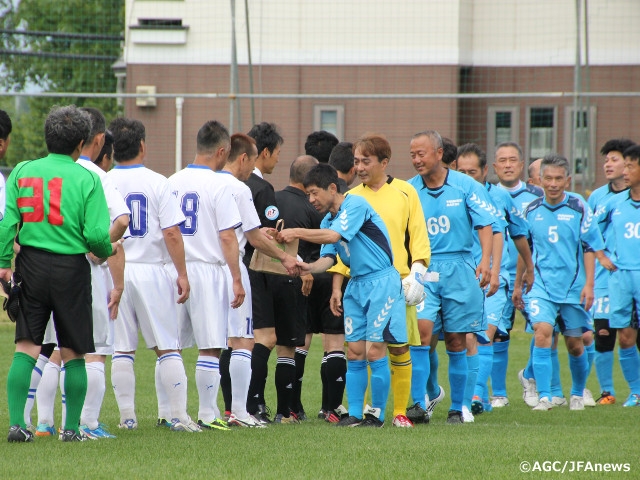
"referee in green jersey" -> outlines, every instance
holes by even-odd
[[[6,281],[22,279],[20,295],[20,312],[16,321],[16,349],[7,380],[8,403],[10,419],[9,442],[33,442],[33,434],[26,430],[23,416],[32,370],[39,354],[46,327],[52,313],[62,359],[65,365],[66,421],[60,440],[65,441],[82,441],[78,428],[87,386],[84,354],[95,351],[92,331],[91,286],[90,267],[85,255],[88,251],[101,258],[113,255],[119,243],[111,244],[109,237],[110,220],[104,193],[98,175],[75,163],[91,130],[90,116],[74,106],[53,107],[45,122],[45,138],[49,155],[41,159],[22,162],[15,167],[7,181],[5,216],[0,223],[0,278]],[[15,262],[15,274],[11,269],[14,240],[21,246]]]

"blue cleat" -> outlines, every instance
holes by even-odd
[[[623,407],[631,407],[640,406],[640,395],[638,394],[632,393],[628,398],[625,402],[624,401]]]
[[[37,425],[35,433],[36,436],[41,437],[51,436],[55,436],[57,432],[54,426],[51,426],[45,423],[42,423]]]

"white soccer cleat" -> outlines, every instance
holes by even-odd
[[[134,419],[124,419],[118,426],[118,428],[122,429],[126,429],[133,430],[138,428],[138,424],[136,420]]]
[[[577,410],[577,411],[586,409],[585,408],[585,406],[583,397],[581,396],[572,395],[570,399],[570,407],[569,405],[570,410]]]
[[[465,406],[463,404],[462,408],[462,412],[463,422],[466,423],[474,423],[474,416],[470,410]]]
[[[583,391],[583,396],[584,406],[587,407],[595,407],[596,403],[590,390],[589,390],[585,388]]]
[[[439,394],[433,399],[428,401],[427,405],[425,410],[426,410],[427,415],[430,419],[436,406],[445,398],[445,393],[444,389],[440,386],[439,387]]]
[[[553,396],[551,402],[554,407],[568,406],[567,405],[569,404],[564,396],[560,397],[561,396]]]
[[[528,406],[533,407],[537,405],[539,400],[538,395],[536,389],[536,384],[534,379],[528,379],[524,377],[524,368],[518,372],[518,378],[523,388],[523,399]]]
[[[504,407],[509,406],[509,401],[507,397],[501,396],[495,396],[497,397],[492,397],[491,402],[491,406],[494,408],[500,408]]]
[[[554,406],[551,401],[550,401],[546,398],[544,398],[539,400],[536,406],[532,408],[532,411],[546,411],[551,410]]]
[[[234,426],[248,428],[266,428],[266,425],[254,417],[250,415],[247,418],[243,419],[238,418],[233,412],[229,417],[228,422],[227,422],[229,426]]]
[[[191,419],[192,418],[187,417],[186,421],[181,421],[177,418],[172,419],[171,424],[172,422],[171,429],[173,431],[180,431],[192,433],[201,432],[202,430],[200,426]]]

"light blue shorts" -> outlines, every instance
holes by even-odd
[[[595,289],[594,294],[594,302],[590,312],[592,319],[603,319],[610,320],[610,304],[609,293],[608,289]]]
[[[569,304],[553,302],[547,299],[531,296],[526,304],[527,314],[527,319],[533,325],[540,323],[547,323],[553,326],[555,331],[561,332],[564,336],[573,337],[580,337],[586,331],[593,330],[591,317],[587,311],[579,304]]]
[[[507,335],[511,327],[510,316],[508,321],[505,319],[504,312],[507,307],[508,300],[509,286],[505,278],[501,277],[500,285],[496,293],[490,297],[485,296],[484,303],[484,314],[487,325],[493,325],[497,327],[497,333],[501,335]]]
[[[384,342],[392,344],[401,344],[407,342],[406,310],[400,276],[396,269],[391,267],[382,271],[363,276],[351,278],[346,288],[343,301],[344,309],[345,337],[346,341],[351,342],[366,340],[372,342]]]
[[[609,281],[609,297],[610,311],[609,324],[611,328],[622,328],[633,327],[637,328],[638,324],[638,313],[640,310],[640,271],[634,270],[618,270],[610,274]],[[632,316],[633,307],[634,303],[636,307],[636,315]]]
[[[425,290],[426,296],[423,308],[417,318],[436,322],[437,318],[442,318],[442,328],[444,332],[461,333],[472,333],[484,331],[488,328],[483,314],[484,304],[484,294],[475,276],[475,263],[471,255],[451,254],[453,255],[437,255],[432,258],[429,271],[440,273],[439,282],[425,282]],[[434,333],[437,328],[434,323]]]

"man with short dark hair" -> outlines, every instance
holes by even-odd
[[[337,191],[337,173],[331,165],[319,164],[305,176],[304,185],[312,205],[321,213],[327,213],[319,229],[305,229],[301,228],[285,229],[278,235],[279,240],[289,242],[297,238],[305,241],[322,244],[321,257],[311,264],[299,262],[302,274],[323,272],[335,264],[337,254],[350,269],[352,278],[347,286],[344,298],[345,335],[348,345],[347,393],[351,415],[340,421],[338,426],[382,427],[390,385],[388,360],[386,356],[387,343],[402,344],[407,342],[404,297],[400,277],[393,265],[393,256],[387,229],[381,218],[361,196],[355,195],[344,196]],[[371,369],[371,388],[372,408],[363,413],[364,398],[368,383],[367,366]]]
[[[330,155],[333,149],[339,142],[338,137],[327,131],[322,130],[320,131],[315,131],[308,135],[304,146],[306,155],[310,155],[317,159],[321,163],[329,163]]]
[[[328,163],[336,169],[339,179],[339,189],[340,193],[346,193],[353,182],[356,176],[354,164],[353,144],[349,142],[340,142],[335,146],[331,152]]]
[[[595,281],[595,297],[593,306],[590,312],[593,318],[595,335],[595,368],[600,387],[601,395],[595,403],[605,405],[614,404],[616,400],[613,378],[614,349],[618,330],[611,328],[609,321],[610,317],[609,272],[599,264],[596,264]],[[616,195],[629,189],[624,176],[625,163],[624,152],[636,143],[627,139],[609,139],[602,147],[600,152],[604,157],[603,167],[607,183],[593,191],[589,197],[588,202],[595,215],[599,216],[604,210],[606,204]],[[611,254],[614,245],[612,233],[608,228],[602,228],[602,232],[605,242],[605,253]]]
[[[84,354],[94,350],[91,302],[91,273],[85,254],[90,251],[102,259],[114,254],[120,244],[109,242],[109,214],[102,186],[97,175],[75,163],[91,130],[90,116],[73,106],[53,107],[45,122],[45,138],[49,155],[43,159],[21,162],[12,172],[7,183],[7,203],[5,216],[0,223],[0,278],[8,282],[21,276],[24,280],[20,296],[21,312],[16,322],[16,351],[7,380],[8,402],[11,426],[8,437],[8,442],[29,442],[34,440],[24,422],[24,411],[32,372],[39,354],[47,324],[52,312],[62,358],[66,365],[65,388],[67,395],[67,416],[61,437],[61,441],[83,441],[78,428],[87,386]],[[15,272],[12,277],[11,265],[15,238],[21,247],[16,259]]]

